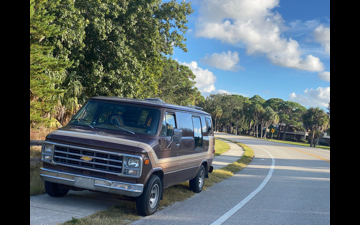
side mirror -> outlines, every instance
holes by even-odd
[[[174,143],[180,143],[182,136],[182,130],[180,129],[176,129],[176,127],[173,131],[172,139]]]

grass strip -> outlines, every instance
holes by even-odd
[[[217,138],[215,138],[216,142],[215,147],[215,151],[214,156],[218,156],[222,154],[230,149],[230,147],[227,143],[222,141]]]
[[[45,190],[44,183],[40,176],[40,169],[42,166],[42,162],[34,164],[30,164],[30,196],[45,193]]]
[[[111,207],[107,210],[96,212],[96,213],[86,217],[78,219],[79,218],[75,218],[62,224],[66,225],[75,224],[81,225],[84,224],[129,224],[143,217],[137,214],[135,202],[125,202],[120,205],[115,205]],[[244,149],[244,153],[242,157],[238,160],[220,169],[213,170],[213,172],[209,174],[209,178],[205,179],[204,187],[203,190],[205,190],[213,185],[222,181],[232,176],[247,166],[252,160],[254,156],[253,150],[244,144],[225,139],[223,139],[237,144]],[[194,191],[189,190],[189,183],[190,182],[186,181],[171,187],[165,189],[164,191],[163,198],[160,202],[158,210],[160,210],[176,202],[183,201],[195,195]],[[220,143],[220,141],[216,141],[216,144]]]
[[[280,143],[295,145],[301,146],[310,147],[310,145],[306,143],[302,143],[287,141],[279,140],[275,140],[267,139],[267,142],[268,141]],[[318,145],[317,144],[315,148],[325,149],[326,150],[330,150],[330,146]],[[266,140],[266,139],[262,139],[262,140]]]

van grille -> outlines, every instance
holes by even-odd
[[[85,149],[78,149],[56,145],[55,144],[54,151],[54,155],[53,159],[55,163],[66,166],[102,172],[113,174],[118,174],[122,173],[122,168],[123,156],[118,155],[99,152],[93,150]]]

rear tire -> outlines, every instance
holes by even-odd
[[[190,189],[194,191],[196,193],[200,193],[202,190],[204,185],[205,179],[205,169],[203,165],[202,164],[195,178],[191,179],[189,182]]]
[[[47,194],[53,197],[61,197],[67,194],[69,190],[70,189],[65,188],[64,185],[59,184],[50,182],[49,181],[45,181],[44,183],[45,189]]]
[[[160,179],[157,175],[153,174],[154,175],[151,175],[146,185],[145,186],[143,193],[136,199],[136,206],[138,214],[142,215],[143,216],[147,216],[152,214],[155,213],[158,207],[160,201],[160,197],[162,193],[162,183]]]

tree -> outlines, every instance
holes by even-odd
[[[159,93],[154,97],[160,98],[168,103],[180,105],[194,105],[198,104],[201,100],[201,94],[195,86],[195,76],[188,66],[180,65],[177,61],[170,59],[164,59],[164,67],[160,77],[156,81],[158,84]]]
[[[265,112],[263,117],[263,121],[265,124],[265,132],[264,137],[261,138],[263,138],[266,137],[267,133],[267,129],[269,126],[271,124],[276,123],[274,124],[278,123],[279,119],[279,117],[277,113],[269,106],[268,105],[265,109]]]
[[[74,70],[84,88],[82,96],[82,102],[92,96],[102,95],[107,96],[116,96],[140,98],[151,97],[157,93],[157,80],[161,75],[162,68],[164,64],[162,56],[172,54],[173,46],[178,47],[186,52],[185,39],[183,35],[187,29],[187,21],[186,16],[193,12],[190,3],[183,2],[178,3],[174,0],[163,3],[159,0],[137,0],[131,1],[121,0],[117,1],[113,0],[79,0],[75,2],[75,7],[81,11],[85,21],[90,21],[85,30],[84,46],[82,50],[82,55],[77,58],[78,66]]]
[[[222,117],[223,111],[221,107],[219,106],[217,106],[215,110],[215,131],[217,131],[217,119],[220,119]]]
[[[314,108],[312,107],[310,108],[309,108],[303,116],[303,127],[304,125],[305,129],[310,130],[312,134],[311,139],[310,147],[312,147],[314,145],[315,148],[314,141],[315,132],[324,128],[322,127],[326,127],[327,123],[329,122],[329,118],[327,114],[323,110],[318,107]]]
[[[327,113],[329,117],[329,121],[328,126],[326,131],[329,136],[330,136],[330,101],[327,109],[329,111]]]
[[[30,125],[39,124],[45,124],[49,125],[52,119],[47,117],[51,112],[58,100],[54,97],[62,92],[60,90],[55,89],[54,84],[61,82],[56,77],[52,77],[50,73],[61,73],[72,64],[68,61],[56,58],[53,56],[52,52],[55,47],[54,44],[48,41],[49,38],[60,36],[64,31],[61,30],[59,26],[53,23],[55,16],[48,12],[48,8],[58,7],[60,1],[33,0],[30,0]]]
[[[238,123],[242,116],[242,111],[243,111],[241,106],[236,106],[238,107],[234,107],[232,111],[233,118],[235,118],[236,122],[236,126],[235,135],[238,135]]]
[[[259,120],[261,117],[265,112],[265,111],[261,104],[257,103],[256,103],[252,105],[252,115],[254,116],[255,120],[255,125],[256,137],[258,137],[258,126]]]
[[[280,111],[279,115],[281,123],[285,123],[285,127],[283,133],[283,140],[285,139],[286,133],[287,130],[289,126],[293,126],[295,128],[301,129],[302,125],[302,115],[306,112],[306,108],[302,106],[298,103],[290,101],[284,101],[280,107]]]

